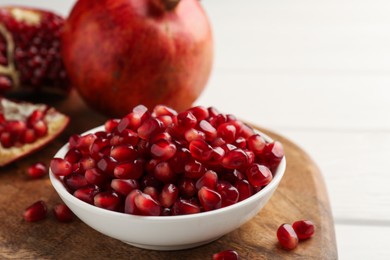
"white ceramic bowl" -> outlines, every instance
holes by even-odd
[[[270,198],[280,182],[285,172],[286,162],[285,158],[283,158],[270,184],[254,195],[240,202],[230,206],[212,211],[189,215],[171,216],[138,216],[115,212],[103,209],[84,202],[78,199],[68,192],[61,181],[50,171],[50,179],[53,186],[66,205],[73,211],[75,215],[85,223],[94,229],[106,235],[137,247],[156,250],[176,250],[190,248],[211,242],[236,229],[256,215],[264,206]],[[55,157],[63,158],[68,150],[68,144],[66,144],[57,153]],[[85,133],[92,133],[98,131],[103,130],[103,127],[97,127]],[[262,134],[268,142],[272,139]]]

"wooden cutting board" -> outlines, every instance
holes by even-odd
[[[47,202],[50,209],[61,200],[51,185],[48,176],[42,179],[34,180],[29,179],[26,174],[27,167],[36,161],[42,161],[49,165],[50,160],[57,150],[66,142],[70,134],[81,133],[91,128],[102,124],[106,119],[87,108],[76,94],[72,93],[71,97],[66,100],[56,100],[52,98],[43,101],[52,105],[71,116],[71,123],[63,134],[56,140],[38,152],[8,166],[0,169],[0,258],[26,259],[24,258],[42,259],[212,259],[212,254],[223,250],[230,249],[236,250],[240,255],[242,259],[337,259],[337,250],[332,216],[325,185],[319,170],[307,154],[294,143],[281,136],[266,130],[259,128],[273,138],[282,142],[284,146],[287,160],[287,168],[284,177],[274,195],[262,211],[254,218],[239,228],[216,241],[197,248],[179,251],[163,252],[139,249],[103,235],[92,229],[77,219],[70,223],[60,223],[55,220],[52,214],[45,220],[35,223],[26,223],[21,216],[25,208],[34,202],[41,199]],[[301,242],[294,251],[285,251],[277,244],[276,231],[280,224],[293,222],[300,219],[310,219],[316,223],[316,233],[314,237],[306,241]]]

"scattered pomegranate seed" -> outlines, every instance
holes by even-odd
[[[292,250],[296,248],[298,244],[298,238],[296,233],[293,228],[290,224],[283,224],[278,228],[277,233],[277,237],[280,244],[284,249],[288,250]]]
[[[238,260],[240,259],[239,255],[236,251],[232,250],[226,250],[224,251],[223,251],[213,254],[213,260]]]
[[[151,113],[145,106],[140,105],[136,107],[127,115],[121,119],[111,119],[105,122],[105,131],[80,136],[75,134],[69,138],[69,149],[64,159],[54,158],[51,163],[52,171],[63,180],[65,186],[79,199],[102,208],[123,212],[129,214],[153,216],[157,215],[166,216],[198,213],[232,205],[253,195],[272,181],[273,175],[284,154],[281,144],[277,142],[268,143],[250,127],[238,120],[232,115],[225,115],[213,108],[195,107],[179,113],[163,105],[157,105]],[[4,137],[12,143],[14,133]],[[21,123],[16,132],[23,132],[24,127]],[[39,121],[38,113],[30,120]]]
[[[69,222],[73,220],[73,213],[65,204],[61,203],[56,205],[55,205],[53,209],[53,213],[56,219],[60,222]]]
[[[36,163],[30,166],[27,170],[28,175],[32,178],[40,178],[47,174],[47,168],[45,164],[38,162],[40,163]]]
[[[24,219],[28,222],[34,222],[39,221],[47,217],[47,207],[45,202],[41,200],[36,202],[27,208],[26,209],[23,214]]]
[[[300,240],[304,240],[310,238],[314,235],[315,229],[314,223],[312,221],[308,220],[298,220],[300,221],[295,221],[292,225],[292,226],[295,231],[297,235]]]

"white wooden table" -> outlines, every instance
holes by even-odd
[[[214,29],[216,55],[213,73],[207,88],[197,103],[205,105],[212,105],[225,112],[233,113],[241,118],[282,134],[304,148],[313,158],[321,169],[326,182],[334,216],[339,255],[339,259],[390,259],[389,235],[390,229],[390,39],[390,0],[330,0],[326,1],[312,0],[274,0],[270,1],[248,0],[205,0],[201,2],[208,13]],[[0,0],[0,4],[18,4],[48,7],[66,16],[75,0],[52,1],[35,0]]]

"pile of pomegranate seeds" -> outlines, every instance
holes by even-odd
[[[292,225],[288,224],[283,224],[278,228],[277,233],[277,237],[280,244],[283,248],[287,250],[291,250],[295,249],[298,245],[299,240],[303,240],[311,238],[314,235],[315,227],[313,222],[309,220],[298,220],[300,221],[295,221]]]
[[[64,158],[53,158],[50,166],[53,173],[61,178],[65,186],[74,196],[86,202],[105,209],[138,215],[155,216],[164,216],[190,214],[214,210],[234,204],[251,196],[271,182],[274,173],[284,155],[283,148],[279,142],[266,142],[262,136],[232,115],[220,113],[214,108],[194,107],[180,113],[162,105],[156,106],[153,111],[148,111],[144,105],[138,105],[130,113],[121,119],[110,119],[105,124],[105,131],[88,134],[83,136],[74,135],[69,138],[69,150]]]
[[[50,90],[57,89],[66,92],[69,84],[63,64],[60,52],[60,36],[64,23],[64,19],[57,15],[47,11],[29,8],[17,7],[0,7],[0,93],[12,89],[22,86],[26,86],[38,89],[42,87],[55,87]]]
[[[48,131],[48,124],[45,117],[46,117],[48,107],[44,105],[37,105],[26,103],[16,103],[4,98],[0,98],[0,147],[6,148],[22,146],[22,145],[34,143],[38,139],[47,135]]]

